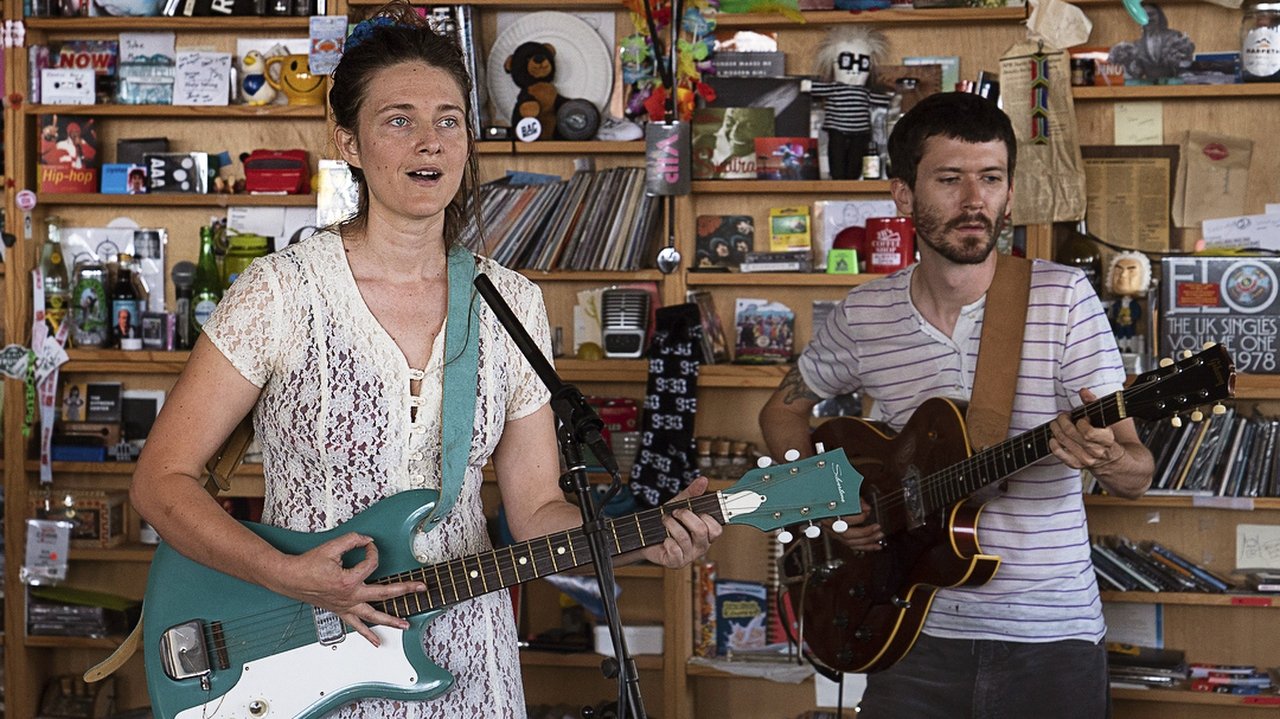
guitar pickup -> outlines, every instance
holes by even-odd
[[[203,622],[199,620],[193,620],[168,628],[160,637],[160,658],[164,671],[168,677],[174,680],[180,680],[198,677],[207,677],[210,673],[209,653],[203,630]]]

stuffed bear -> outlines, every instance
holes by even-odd
[[[552,139],[555,135],[557,111],[566,100],[559,95],[553,80],[555,71],[554,48],[550,43],[526,42],[518,46],[505,62],[504,67],[520,89],[512,115],[513,130],[524,117],[536,117],[541,124],[540,139]]]

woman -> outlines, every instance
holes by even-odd
[[[263,522],[305,532],[333,528],[385,497],[407,489],[440,487],[443,374],[452,357],[444,356],[449,252],[464,225],[464,202],[476,172],[468,102],[470,81],[456,44],[433,33],[408,5],[393,3],[356,27],[333,77],[330,95],[338,151],[349,164],[360,190],[359,213],[336,228],[253,263],[235,282],[204,329],[145,446],[130,492],[135,507],[176,550],[211,567],[334,612],[375,646],[374,625],[406,629],[407,622],[374,609],[371,603],[425,589],[421,583],[366,584],[378,558],[370,539],[350,532],[300,555],[284,555],[232,520],[199,486],[203,464],[250,410],[263,450],[266,485]],[[548,393],[488,308],[478,310],[478,394],[464,481],[452,511],[414,541],[415,553],[429,564],[489,549],[480,500],[481,466],[492,457],[511,532],[522,540],[580,525],[580,515],[557,488],[559,465]],[[458,604],[428,625],[423,644],[429,657],[457,678],[452,690],[429,702],[363,700],[334,712],[341,717],[524,716],[510,602],[499,592]],[[667,522],[668,540],[642,551],[647,559],[671,568],[681,566],[703,553],[721,529],[712,519],[679,509]],[[538,288],[515,273],[468,255],[466,260],[490,276],[546,353],[550,335]],[[344,570],[340,556],[357,548],[368,553],[363,563]],[[688,491],[700,495],[706,482],[700,479]]]

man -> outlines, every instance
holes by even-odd
[[[1052,421],[1051,456],[1011,477],[1003,494],[985,506],[979,531],[984,551],[1002,556],[1002,565],[992,581],[983,586],[939,590],[913,651],[891,669],[870,675],[860,718],[937,716],[1102,717],[1109,713],[1103,617],[1091,561],[1078,469],[1089,469],[1112,494],[1139,497],[1149,485],[1154,465],[1129,419],[1104,430],[1068,420],[1068,409],[1120,389],[1125,377],[1105,313],[1081,271],[1043,261],[1035,262],[1010,436]],[[948,93],[927,97],[900,120],[890,138],[891,191],[899,212],[914,218],[920,263],[852,290],[821,329],[759,415],[764,437],[775,457],[791,447],[809,450],[809,412],[818,400],[858,390],[872,401],[872,418],[900,430],[923,400],[937,395],[967,401],[971,391],[988,287],[997,267],[994,248],[1012,200],[1016,142],[1009,119],[989,101],[972,94]],[[853,526],[837,536],[853,550],[878,551],[880,526]]]

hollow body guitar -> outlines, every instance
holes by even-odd
[[[782,559],[782,573],[792,602],[801,613],[803,636],[814,659],[837,671],[870,673],[887,669],[906,655],[916,641],[938,588],[983,585],[996,575],[1001,558],[983,552],[979,539],[979,519],[983,505],[995,496],[996,485],[1013,473],[1051,454],[1049,423],[972,454],[960,405],[945,398],[926,399],[897,435],[879,424],[852,418],[829,419],[814,432],[814,442],[827,449],[842,448],[863,479],[861,493],[871,509],[866,523],[879,523],[886,537],[882,551],[864,553],[851,550],[829,533],[791,545]],[[1159,420],[1232,395],[1235,377],[1229,354],[1219,345],[1139,377],[1128,388],[1074,410],[1073,419],[1087,418],[1095,426],[1109,426],[1129,417]]]

